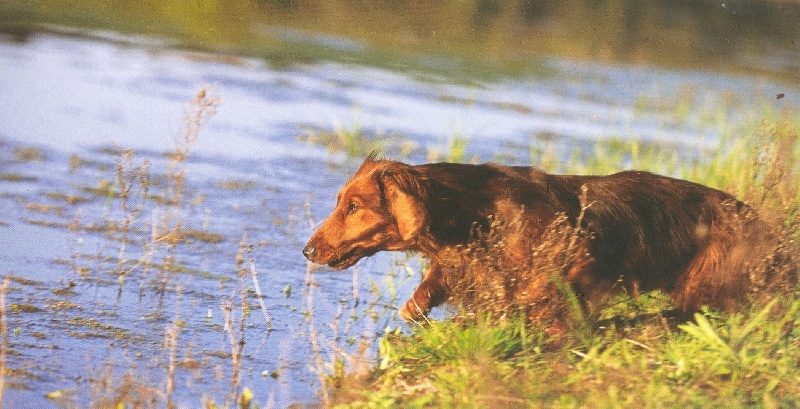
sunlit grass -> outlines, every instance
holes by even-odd
[[[415,328],[413,334],[391,334],[381,338],[378,359],[372,377],[342,393],[348,397],[347,407],[454,407],[484,407],[490,403],[506,402],[508,406],[589,407],[651,407],[734,406],[792,407],[800,398],[800,390],[796,382],[800,373],[796,363],[800,357],[798,296],[789,294],[760,309],[724,316],[710,312],[696,316],[695,320],[677,327],[666,324],[659,315],[635,323],[598,329],[591,343],[554,347],[534,328],[528,328],[522,320],[487,320],[480,317],[469,321],[442,321]]]
[[[306,143],[325,147],[329,152],[334,153],[342,152],[349,157],[363,157],[368,155],[374,151],[388,149],[390,140],[382,135],[370,135],[363,130],[360,121],[360,109],[354,106],[352,124],[347,126],[338,121],[332,125],[334,129],[330,131],[311,128],[307,128],[303,129],[303,133],[298,137],[299,140]]]
[[[371,380],[360,389],[359,399],[347,403],[344,407],[485,407],[489,405],[504,407],[669,407],[728,406],[791,407],[800,396],[796,380],[800,373],[796,363],[800,356],[798,325],[800,300],[791,297],[779,299],[760,309],[723,317],[713,314],[698,315],[695,321],[676,329],[659,325],[657,320],[627,327],[623,331],[607,330],[590,344],[555,348],[547,344],[547,339],[526,326],[521,320],[511,319],[501,322],[479,318],[468,322],[435,322],[408,335],[390,334],[381,339],[379,363]]]

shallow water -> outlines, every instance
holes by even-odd
[[[231,301],[235,340],[244,339],[241,387],[248,386],[262,406],[316,402],[318,382],[308,311],[312,311],[323,361],[330,362],[331,344],[357,351],[360,340],[402,324],[389,307],[402,304],[419,278],[406,276],[419,265],[401,254],[382,254],[359,263],[358,274],[317,270],[311,288],[306,286],[306,263],[299,252],[317,222],[333,208],[335,193],[362,160],[311,142],[316,130],[358,129],[383,141],[386,154],[416,163],[445,157],[452,139],[468,141],[464,160],[532,163],[532,146],[552,145],[561,159],[594,140],[621,138],[677,147],[684,158],[702,158],[705,151],[718,148],[720,135],[731,125],[753,123],[768,109],[799,103],[797,86],[746,74],[730,75],[635,66],[577,63],[551,58],[540,61],[546,69],[541,76],[467,85],[419,79],[416,75],[337,63],[274,67],[264,61],[175,50],[159,42],[107,41],[92,35],[68,36],[41,33],[20,42],[4,37],[0,50],[0,274],[13,276],[7,292],[9,338],[5,403],[10,407],[31,407],[66,402],[84,406],[123,392],[152,396],[164,393],[169,375],[170,349],[165,343],[166,328],[178,327],[174,400],[181,405],[196,407],[204,396],[223,404],[230,390],[234,367],[222,306]],[[208,83],[224,100],[191,149],[186,166],[186,195],[179,218],[198,234],[172,248],[160,244],[140,266],[132,267],[147,256],[152,223],[177,210],[158,201],[167,195],[169,158],[182,134],[186,103]],[[121,152],[129,147],[134,154],[127,171],[148,161],[150,182],[142,210],[133,221],[127,241],[106,226],[109,221],[123,222],[128,213],[100,187],[113,188]],[[245,297],[251,312],[243,317],[236,258],[244,234],[248,243],[256,245],[244,258],[252,258],[271,321],[271,332],[251,290]],[[120,259],[131,272],[120,281],[116,272]],[[131,207],[141,198],[134,183]],[[178,268],[163,268],[171,254]],[[244,276],[245,287],[253,288],[249,274]],[[389,294],[397,284],[397,301]],[[355,277],[359,299],[353,298]]]

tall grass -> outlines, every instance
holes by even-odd
[[[335,153],[341,152],[345,154],[349,157],[364,157],[377,150],[386,150],[389,146],[390,138],[379,133],[375,135],[369,135],[362,127],[360,119],[360,110],[357,106],[353,108],[353,118],[352,123],[349,127],[344,125],[341,121],[335,121],[333,131],[322,130],[311,127],[303,127],[303,133],[297,138],[301,141],[309,144],[323,146],[330,152]]]
[[[184,128],[182,136],[176,140],[175,148],[170,157],[167,168],[167,180],[166,199],[168,206],[164,209],[159,225],[153,225],[153,236],[159,236],[156,241],[166,243],[166,254],[159,268],[159,280],[161,284],[161,291],[165,290],[177,268],[176,258],[178,245],[185,239],[187,233],[184,228],[184,220],[186,163],[192,146],[197,142],[201,129],[216,112],[217,107],[222,102],[221,98],[213,93],[213,88],[207,87],[200,90],[192,101],[186,105],[186,115],[184,119]]]
[[[111,180],[102,179],[97,187],[84,189],[105,201],[100,222],[90,222],[79,212],[67,227],[71,234],[100,233],[103,237],[96,254],[86,254],[75,248],[69,264],[83,278],[100,281],[107,274],[118,279],[118,301],[130,281],[138,282],[140,297],[151,290],[158,298],[158,310],[165,305],[175,306],[174,314],[164,317],[163,341],[150,358],[159,360],[158,366],[163,369],[163,379],[141,379],[133,362],[129,370],[110,364],[91,383],[91,404],[97,407],[178,407],[182,404],[175,397],[186,359],[179,356],[186,348],[180,335],[186,330],[186,322],[182,312],[185,281],[176,279],[176,275],[189,269],[180,259],[190,240],[216,242],[223,240],[209,233],[205,235],[188,227],[191,221],[187,216],[189,204],[186,183],[190,153],[202,130],[221,102],[211,86],[199,91],[194,99],[187,104],[183,132],[176,141],[174,150],[168,153],[163,177],[153,177],[153,167],[148,160],[138,161],[131,149],[116,153],[115,175]],[[247,409],[254,404],[251,390],[242,386],[246,323],[251,315],[251,307],[248,301],[253,286],[268,333],[273,325],[259,286],[256,267],[250,252],[256,247],[243,235],[236,258],[232,261],[238,274],[238,287],[219,301],[224,324],[221,329],[229,346],[229,379],[224,380],[229,388],[222,397],[198,392],[204,407],[218,407],[215,399],[223,398],[222,407],[234,405]],[[66,392],[56,391],[47,396],[62,399]],[[0,308],[0,324],[5,324],[5,308]],[[4,305],[5,286],[0,291],[0,304]],[[0,332],[5,333],[5,327],[0,325]],[[153,312],[162,316],[162,310]],[[220,377],[224,367],[219,366]],[[68,400],[75,399],[73,392]],[[2,353],[8,351],[4,344]]]

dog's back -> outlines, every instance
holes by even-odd
[[[432,234],[444,237],[455,230],[458,244],[467,241],[470,226],[488,230],[491,220],[522,218],[521,231],[505,230],[507,254],[521,254],[536,247],[540,242],[542,232],[561,214],[583,233],[574,251],[584,255],[581,261],[569,266],[564,274],[579,295],[589,302],[602,300],[615,286],[633,293],[661,289],[672,293],[678,307],[688,312],[704,305],[729,309],[741,302],[748,292],[749,278],[747,272],[748,261],[743,246],[752,245],[754,258],[772,238],[768,228],[748,206],[727,193],[691,182],[638,171],[628,171],[605,176],[550,175],[534,168],[490,165],[430,164],[416,167],[431,187],[430,202]],[[527,235],[527,239],[518,239],[519,234]],[[580,216],[582,225],[575,226]]]
[[[730,309],[746,297],[749,283],[747,268],[748,261],[743,258],[742,246],[751,245],[753,251],[750,255],[756,259],[764,244],[774,241],[765,223],[759,220],[751,208],[727,193],[691,182],[641,172],[629,171],[606,176],[593,178],[584,181],[586,193],[584,200],[586,208],[582,227],[590,234],[586,247],[594,260],[593,266],[571,274],[591,276],[593,288],[605,288],[620,280],[632,292],[660,289],[671,292],[678,307],[686,311],[695,310],[703,305]]]

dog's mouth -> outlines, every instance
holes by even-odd
[[[330,267],[339,270],[347,268],[353,265],[362,258],[362,255],[358,254],[362,251],[357,247],[352,249],[340,256],[334,258],[326,264]]]

